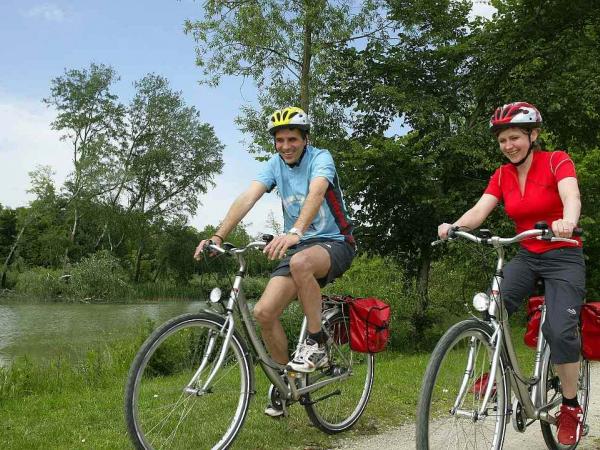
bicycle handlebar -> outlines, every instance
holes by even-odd
[[[252,248],[261,249],[265,247],[267,243],[262,241],[253,241],[248,244],[244,247],[240,248],[234,247],[228,248],[224,248],[213,243],[206,245],[205,249],[211,250],[221,254],[227,254],[236,255],[245,253],[247,250]]]
[[[478,237],[468,232],[455,229],[450,229],[448,233],[448,239],[443,239],[437,240],[431,243],[432,246],[461,237],[479,244],[487,244],[495,246],[500,246],[509,245],[530,238],[536,238],[542,240],[547,240],[551,242],[567,242],[579,246],[579,241],[572,239],[557,237],[554,236],[551,230],[547,229],[532,229],[524,231],[513,237],[509,238],[505,238],[497,236],[483,237]]]

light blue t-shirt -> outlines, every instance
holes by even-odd
[[[297,220],[309,190],[309,184],[316,177],[324,177],[330,182],[322,205],[313,221],[305,232],[302,241],[317,238],[331,240],[344,240],[353,245],[354,241],[352,234],[352,223],[347,213],[333,159],[329,151],[313,147],[309,144],[297,164],[292,167],[286,164],[278,154],[273,155],[267,162],[255,179],[265,185],[270,193],[276,186],[281,199],[284,218],[284,228],[287,232]]]

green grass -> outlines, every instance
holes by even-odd
[[[106,449],[131,449],[126,433],[123,412],[123,393],[128,366],[140,341],[130,342],[124,342],[104,351],[91,352],[86,360],[75,366],[64,363],[39,366],[31,362],[17,364],[13,369],[0,371],[0,449],[72,449],[83,448]],[[256,369],[257,394],[252,399],[246,421],[232,448],[241,449],[332,448],[341,439],[380,433],[389,428],[414,421],[422,377],[430,354],[406,354],[385,352],[376,356],[374,385],[371,399],[362,417],[352,430],[336,436],[329,436],[312,426],[302,406],[295,404],[290,408],[290,418],[274,420],[264,415],[263,410],[267,402],[268,381],[260,369]],[[535,353],[522,344],[523,329],[514,329],[513,334],[518,353],[524,357],[522,366],[529,367]]]
[[[125,382],[125,374],[115,374],[111,383],[105,377],[98,386],[73,383],[73,389],[63,388],[48,392],[43,389],[0,401],[0,449],[40,449],[44,448],[69,449],[81,448],[110,449],[131,448],[125,430],[123,415],[123,389]],[[429,355],[416,355],[386,354],[377,357],[375,383],[371,400],[363,416],[353,430],[335,437],[328,436],[312,426],[303,408],[299,404],[292,405],[288,419],[274,420],[265,416],[263,410],[267,401],[266,396],[268,381],[261,371],[257,370],[257,395],[252,399],[248,417],[233,447],[241,449],[327,448],[335,444],[337,439],[378,432],[392,425],[397,425],[414,418],[421,377]]]

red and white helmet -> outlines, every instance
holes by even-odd
[[[541,126],[542,122],[542,117],[538,109],[532,104],[525,102],[514,102],[498,107],[490,120],[489,125],[491,132],[497,132],[500,130],[512,127],[527,128],[537,128]]]

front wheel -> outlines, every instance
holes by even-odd
[[[442,337],[434,349],[424,376],[417,412],[416,432],[417,446],[418,450],[439,449],[501,449],[503,444],[507,417],[508,403],[507,385],[504,373],[504,363],[500,357],[495,373],[490,375],[494,347],[491,343],[492,330],[490,326],[478,320],[466,320],[451,327]],[[482,415],[478,414],[482,407],[487,385],[493,383],[491,393]]]
[[[374,355],[355,352],[350,348],[350,326],[349,317],[341,311],[325,322],[324,328],[329,337],[329,365],[306,376],[309,384],[341,375],[349,375],[343,380],[333,382],[318,390],[312,392],[305,397],[305,408],[309,418],[314,425],[326,433],[333,434],[347,430],[353,426],[363,413],[369,400],[372,388],[374,375]]]
[[[222,449],[230,445],[239,431],[246,416],[253,384],[253,368],[244,343],[235,332],[225,352],[222,364],[208,389],[204,392],[201,388],[217,363],[225,340],[222,331],[224,318],[209,314],[188,314],[173,319],[159,328],[146,340],[133,361],[126,384],[125,413],[128,432],[131,440],[137,449],[174,449],[205,448]],[[198,372],[204,362],[204,369]]]
[[[550,360],[550,349],[548,344],[543,354],[542,365],[542,374],[540,382],[542,398],[542,404],[554,403],[554,407],[547,411],[554,416],[559,412],[562,401],[562,390],[560,381]],[[589,400],[589,385],[590,375],[589,362],[581,358],[578,382],[577,398],[583,412],[583,424],[586,424],[586,419]],[[540,424],[543,436],[549,450],[572,450],[576,448],[577,444],[570,446],[561,445],[557,439],[557,427],[541,420]]]

